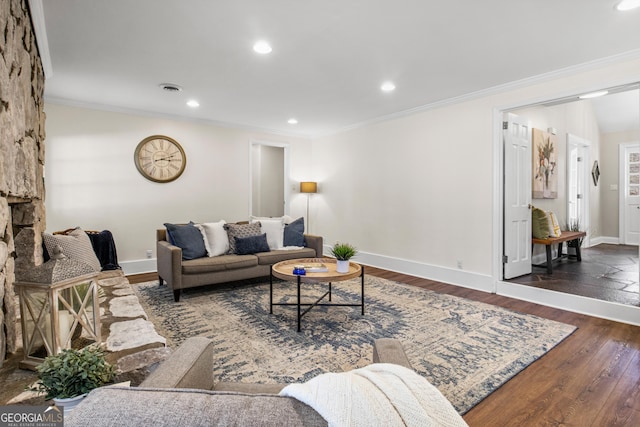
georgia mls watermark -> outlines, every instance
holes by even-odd
[[[0,406],[0,427],[63,427],[64,423],[64,413],[62,407],[52,406],[36,406],[14,405],[8,406]]]

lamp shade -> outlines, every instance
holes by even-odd
[[[300,182],[300,192],[303,193],[317,193],[317,182]]]

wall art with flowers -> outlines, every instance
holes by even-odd
[[[532,131],[533,165],[532,169],[533,181],[532,186],[533,192],[532,197],[535,199],[553,199],[557,198],[558,177],[557,168],[557,148],[556,135],[534,128]]]

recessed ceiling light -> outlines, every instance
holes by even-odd
[[[186,105],[192,108],[196,108],[200,106],[199,102],[195,100],[189,100]]]
[[[261,40],[259,41],[258,41],[254,44],[253,49],[256,53],[263,54],[267,54],[271,52],[272,52],[272,47],[267,41]]]
[[[294,125],[294,124],[298,124],[298,120],[294,118],[290,118],[288,121],[288,123]]]
[[[602,91],[598,91],[594,92],[579,96],[580,99],[587,99],[599,97],[607,94],[609,92],[606,90],[600,90]]]
[[[394,90],[396,88],[394,83],[390,82],[386,82],[381,85],[381,90],[385,92],[390,92]]]
[[[168,83],[162,83],[158,85],[160,86],[159,87],[168,92],[178,92],[182,91],[182,87],[176,84]]]
[[[619,11],[626,11],[634,9],[640,7],[640,0],[622,0],[616,4],[615,8]]]

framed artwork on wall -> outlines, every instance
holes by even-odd
[[[598,184],[600,173],[598,162],[599,161],[595,160],[593,166],[592,171],[592,175],[593,181],[595,186],[599,185]]]
[[[532,141],[533,157],[532,173],[533,177],[532,188],[533,191],[532,198],[537,199],[553,199],[557,198],[557,191],[558,183],[556,167],[557,167],[556,154],[556,150],[557,144],[556,139],[556,135],[534,128],[532,131]]]

